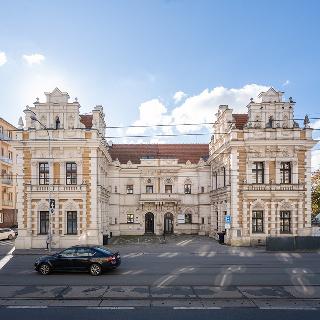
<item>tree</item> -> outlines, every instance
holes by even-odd
[[[312,213],[313,217],[320,213],[320,168],[313,173],[311,177],[312,185]]]

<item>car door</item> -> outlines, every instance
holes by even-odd
[[[91,263],[91,258],[94,254],[94,252],[91,248],[85,247],[78,247],[76,252],[76,256],[73,261],[74,264],[74,268],[77,270],[88,270]]]
[[[57,253],[56,259],[53,260],[53,265],[55,270],[62,270],[60,271],[66,270],[66,271],[74,269],[74,260],[76,257],[76,248],[68,248],[58,254]]]
[[[0,229],[0,240],[6,239],[5,238],[5,233],[4,229]]]

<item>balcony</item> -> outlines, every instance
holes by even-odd
[[[0,181],[1,181],[2,184],[11,186],[13,185],[13,181],[12,178],[6,177],[2,177]]]
[[[170,193],[142,193],[140,197],[140,202],[157,202],[159,203],[164,202],[177,203],[181,201],[178,196],[178,195]]]
[[[7,164],[13,164],[13,160],[9,158],[2,156],[0,156],[0,161],[5,162]]]
[[[2,206],[11,207],[13,207],[13,201],[12,200],[2,199]]]
[[[55,185],[51,185],[50,191],[53,192],[82,192],[86,191],[86,185],[82,184],[83,185],[61,185],[53,184]],[[27,185],[27,192],[49,192],[49,185]]]
[[[243,191],[305,191],[305,186],[302,184],[242,184],[241,186]]]

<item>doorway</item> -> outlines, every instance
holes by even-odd
[[[154,217],[153,213],[149,212],[147,214],[146,212],[145,219],[145,231],[146,235],[148,232],[148,234],[152,233],[153,235],[154,231]]]
[[[164,217],[164,233],[167,234],[173,234],[173,214],[171,213],[166,213]]]

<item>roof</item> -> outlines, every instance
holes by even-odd
[[[243,130],[244,127],[248,120],[248,114],[233,114],[233,120],[235,124],[236,129]]]
[[[16,127],[6,120],[4,118],[0,117],[0,122],[2,122],[9,127],[14,130],[14,129],[18,129]]]
[[[88,129],[92,128],[92,125],[93,115],[80,115],[80,122],[86,126],[84,127]]]
[[[113,144],[109,151],[113,161],[117,159],[123,164],[125,164],[130,160],[132,163],[139,164],[141,158],[150,159],[178,159],[178,163],[185,163],[189,160],[190,162],[195,164],[199,162],[200,158],[207,159],[209,155],[209,144]]]

